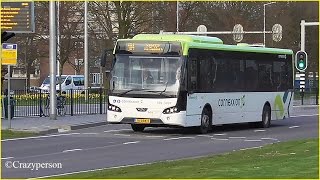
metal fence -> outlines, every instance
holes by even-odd
[[[99,88],[100,89],[75,90],[69,90],[64,94],[60,95],[64,97],[65,101],[63,108],[65,113],[62,115],[71,115],[71,116],[83,114],[105,114],[107,110],[107,90]],[[12,111],[14,117],[25,117],[40,116],[40,117],[49,115],[49,99],[50,101],[49,94],[44,93],[40,90],[36,90],[31,92],[21,91],[15,90],[13,94],[11,99]],[[3,116],[7,117],[7,96],[2,96],[3,112]]]
[[[294,98],[293,105],[319,105],[319,89],[317,88],[312,88],[304,89],[296,88],[294,92]]]
[[[61,95],[65,97],[64,111],[64,115],[72,115],[70,116],[85,114],[105,114],[107,111],[107,89],[88,89],[86,90],[69,90],[64,94]],[[12,96],[11,101],[12,105],[11,110],[11,117],[36,117],[49,116],[48,98],[48,94],[44,93],[39,90],[36,90],[31,92],[27,92],[23,90],[15,90]],[[293,105],[297,106],[300,105],[319,105],[319,91],[318,87],[313,89],[302,90],[300,89],[295,89],[293,100]],[[2,96],[2,109],[3,111],[2,116],[7,118],[7,100],[6,96]],[[87,97],[84,96],[87,94]]]

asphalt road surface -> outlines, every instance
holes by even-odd
[[[85,129],[52,135],[44,136],[33,138],[24,138],[12,140],[2,140],[2,178],[26,178],[50,176],[60,174],[76,172],[102,168],[122,166],[191,157],[203,156],[211,154],[218,154],[243,149],[257,147],[272,143],[281,142],[298,139],[318,137],[318,115],[308,115],[277,121],[272,121],[271,127],[266,129],[255,128],[247,123],[221,126],[215,127],[213,132],[205,135],[200,135],[193,133],[193,130],[189,128],[180,129],[172,128],[147,128],[144,132],[140,133],[133,132],[129,125],[109,125]],[[58,163],[62,166],[55,164],[51,164],[51,167],[55,166],[55,168],[41,167],[37,170],[29,163]],[[19,168],[11,167],[14,162],[14,166]]]

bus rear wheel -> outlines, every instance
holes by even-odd
[[[201,118],[201,124],[199,128],[199,132],[200,134],[204,134],[208,133],[208,132],[211,128],[212,125],[210,113],[208,109],[206,108],[205,108],[202,113]]]
[[[271,109],[269,105],[265,105],[263,109],[262,117],[262,121],[260,123],[260,127],[264,128],[268,128],[270,127],[271,119]]]
[[[136,124],[131,124],[131,129],[132,127],[133,131],[138,132],[142,132],[145,128],[145,126],[144,125]]]

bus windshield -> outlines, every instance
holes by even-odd
[[[112,78],[110,82],[110,88],[113,93],[128,94],[143,94],[152,92],[154,93],[176,95],[178,91],[181,79],[182,59],[179,57],[164,57],[142,56],[117,55],[115,64],[113,69],[111,73],[112,74]]]

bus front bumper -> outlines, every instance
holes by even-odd
[[[186,127],[186,111],[181,111],[177,113],[167,114],[161,114],[160,118],[154,117],[150,118],[142,117],[124,117],[121,113],[108,110],[107,115],[107,122],[111,124],[144,124],[147,126],[179,126]],[[136,122],[140,120],[140,119],[147,120],[143,123]]]

